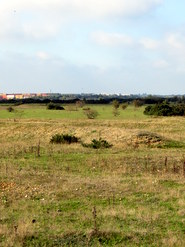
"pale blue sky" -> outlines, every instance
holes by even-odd
[[[106,0],[0,0],[0,92],[10,93],[17,92],[45,92],[74,93],[110,93],[135,94],[139,93],[158,94],[185,94],[185,1],[181,0]]]

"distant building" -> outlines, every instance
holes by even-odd
[[[23,94],[15,94],[14,97],[15,95],[15,99],[23,99]]]
[[[26,93],[28,94],[23,94],[23,98],[25,99],[30,98],[30,94]]]
[[[30,98],[36,97],[38,95],[35,93],[31,93],[30,96]]]
[[[42,93],[41,96],[44,97],[48,97],[48,94],[46,93]]]
[[[13,94],[6,94],[7,98],[7,100],[14,99],[15,99],[15,95]]]
[[[5,94],[0,94],[0,99],[7,99],[7,95]]]

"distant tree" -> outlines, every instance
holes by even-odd
[[[85,101],[83,100],[79,100],[77,101],[76,102],[76,107],[81,108],[85,105]]]
[[[121,104],[122,111],[123,110],[124,110],[128,107],[128,103],[125,103]]]
[[[164,102],[153,105],[147,106],[145,109],[144,114],[148,115],[165,116],[185,116],[185,104],[177,103],[171,103],[171,104],[166,101],[164,101]]]
[[[98,116],[98,112],[95,110],[90,108],[86,108],[85,110],[84,108],[84,113],[87,117],[89,119],[94,119]]]
[[[135,107],[137,108],[143,106],[144,105],[144,101],[140,99],[137,99],[133,101],[134,108]]]
[[[114,109],[118,109],[120,105],[120,102],[119,104],[118,99],[117,101],[116,99],[112,101],[112,104]]]

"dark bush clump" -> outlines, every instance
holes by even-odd
[[[22,101],[18,101],[14,103],[14,106],[18,106],[23,104],[23,102]]]
[[[93,139],[90,144],[84,144],[86,143],[81,144],[85,147],[88,147],[96,149],[104,148],[108,148],[112,147],[112,144],[109,144],[106,140],[99,138],[99,140]]]
[[[164,102],[153,105],[147,106],[145,109],[144,114],[148,115],[165,116],[185,116],[185,104],[177,104],[179,103],[173,104],[169,104],[168,102],[164,101]]]
[[[57,104],[51,103],[50,102],[47,106],[47,109],[50,110],[65,110],[64,107]]]
[[[14,112],[14,108],[12,107],[8,107],[7,110],[9,112]]]
[[[66,144],[77,143],[79,140],[80,139],[75,136],[67,134],[56,134],[54,135],[53,135],[50,141],[50,143],[56,143],[58,144],[62,143]]]

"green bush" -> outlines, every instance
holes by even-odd
[[[125,103],[121,104],[122,111],[123,110],[124,110],[128,107],[128,103]]]
[[[62,143],[66,144],[77,143],[79,140],[79,138],[75,137],[77,136],[66,134],[55,134],[55,136],[54,134],[50,140],[50,143],[54,143],[58,144]]]
[[[153,105],[147,106],[144,111],[144,114],[147,115],[165,116],[185,116],[185,104],[169,104],[168,102],[164,101],[164,102]]]
[[[64,107],[57,104],[55,104],[51,102],[51,103],[48,104],[47,107],[48,110],[65,110]]]
[[[83,144],[85,143],[81,144],[85,147],[88,147],[96,149],[104,148],[108,148],[112,147],[112,144],[109,144],[106,140],[99,138],[99,140],[93,139],[90,144]]]
[[[119,101],[115,99],[115,100],[112,101],[112,104],[114,109],[118,109],[120,105]]]
[[[98,116],[98,112],[96,110],[89,108],[85,108],[83,109],[84,111],[85,116],[86,115],[88,119],[94,119]]]

